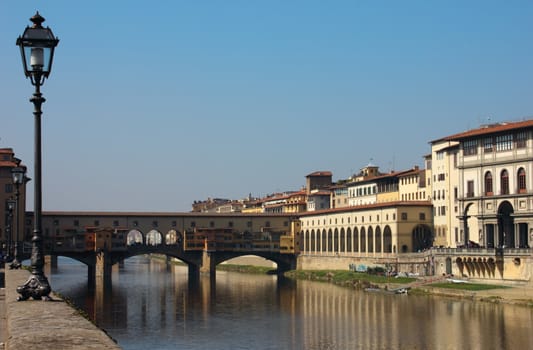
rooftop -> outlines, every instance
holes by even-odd
[[[498,133],[533,127],[533,119],[523,121],[515,122],[504,122],[492,124],[482,125],[481,127],[445,137],[432,141],[431,143],[442,141],[458,141],[469,138],[485,135]]]

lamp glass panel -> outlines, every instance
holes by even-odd
[[[50,72],[50,61],[51,49],[44,47],[24,47],[25,53],[26,66],[29,71],[35,71]],[[35,65],[40,63],[43,65]]]

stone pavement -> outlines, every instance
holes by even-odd
[[[52,349],[56,350],[63,349],[111,349],[116,350],[121,349],[105,332],[83,317],[79,312],[57,296],[52,294],[53,301],[31,300],[17,301],[18,294],[15,287],[25,284],[29,276],[29,272],[25,270],[13,270],[5,269],[5,287],[3,291],[4,297],[0,302],[0,320],[5,322],[0,328],[5,332],[0,341],[4,343],[0,350],[41,349]]]
[[[6,333],[7,329],[6,314],[5,292],[4,283],[4,270],[3,266],[0,270],[0,350],[4,350],[4,344],[6,340]]]

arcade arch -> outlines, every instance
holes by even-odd
[[[431,230],[429,226],[425,225],[417,225],[412,232],[412,248],[414,252],[422,251],[429,248],[433,245],[433,235]]]
[[[162,242],[162,234],[158,231],[154,229],[150,230],[152,231],[149,231],[146,237],[146,245],[151,246],[156,246],[161,244]]]
[[[498,210],[498,241],[500,247],[515,247],[515,237],[514,222],[513,215],[514,211],[513,207],[510,202],[504,201],[499,205]]]
[[[127,239],[127,244],[128,246],[132,245],[143,244],[144,242],[143,234],[138,230],[134,229],[128,232]]]

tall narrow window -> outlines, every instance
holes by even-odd
[[[467,197],[474,197],[474,182],[473,180],[469,180],[468,182],[467,180]]]
[[[518,170],[518,192],[521,193],[525,193],[526,191],[526,173],[523,167]]]
[[[509,178],[507,170],[503,170],[501,173],[501,179],[500,177],[501,185],[501,189],[500,191],[502,195],[510,194],[509,193]]]
[[[468,141],[465,141],[463,145],[463,152],[464,156],[473,155],[477,154],[477,140],[472,140]]]
[[[516,134],[516,148],[524,148],[526,147],[527,139],[527,132],[523,131],[525,132],[520,132]]]
[[[496,137],[496,150],[499,151],[504,151],[511,150],[513,145],[513,138],[511,134],[507,134],[505,135],[501,135]]]
[[[485,182],[484,180],[485,186],[485,195],[488,196],[492,196],[493,194],[493,181],[491,172],[487,172],[485,175]]]
[[[483,140],[484,146],[484,152],[487,153],[491,153],[493,150],[493,141],[492,137],[488,137]]]

